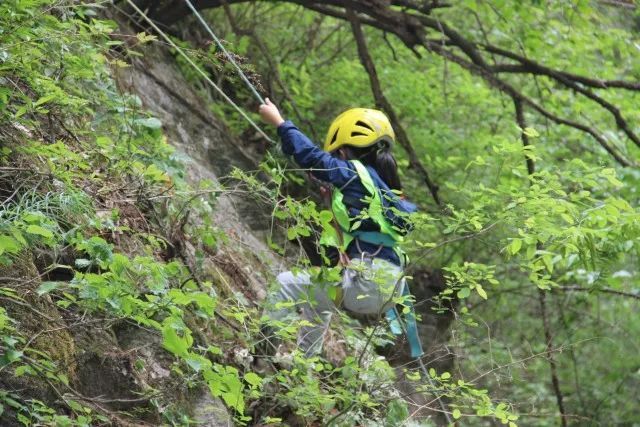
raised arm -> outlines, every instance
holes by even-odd
[[[316,145],[290,121],[285,121],[280,114],[276,106],[267,99],[265,104],[261,105],[259,111],[261,116],[264,121],[277,127],[278,133],[282,142],[282,148],[284,153],[292,156],[297,164],[306,169],[311,169],[311,173],[319,179],[333,184],[339,187],[343,186],[357,174],[351,164],[347,161],[339,159],[322,150]]]

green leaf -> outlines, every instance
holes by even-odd
[[[515,255],[521,249],[522,245],[522,240],[520,239],[513,239],[508,248],[508,252],[512,255]]]
[[[207,349],[207,351],[213,355],[223,355],[223,353],[221,349],[219,347],[215,346],[209,346]]]
[[[319,219],[321,223],[326,223],[332,221],[333,217],[333,215],[332,211],[326,210],[322,210],[319,214]]]
[[[81,269],[85,269],[89,267],[91,265],[92,261],[88,259],[83,258],[79,258],[75,260],[75,264],[76,268]]]
[[[184,332],[184,336],[179,336],[173,326],[169,324],[162,328],[163,340],[163,347],[176,356],[185,357],[188,355],[188,351],[191,346],[192,339],[188,330]]]
[[[159,119],[152,117],[148,117],[150,118],[144,118],[135,120],[135,123],[141,126],[151,129],[159,129],[162,127],[162,123]]]
[[[262,384],[262,378],[256,374],[252,372],[247,372],[244,376],[245,381],[251,385],[255,387],[256,387]]]
[[[12,363],[22,358],[23,357],[23,353],[24,352],[11,349],[9,349],[6,351],[4,356],[8,363]]]
[[[213,316],[216,305],[216,299],[213,297],[203,292],[197,292],[192,295],[193,301],[197,303],[200,308],[206,312],[209,316]]]
[[[460,415],[462,415],[460,410],[456,408],[452,412],[452,417],[457,420],[458,419],[462,416]]]
[[[470,288],[466,287],[461,289],[457,292],[457,297],[461,299],[463,299],[469,297],[471,290],[470,292]]]
[[[18,241],[12,237],[4,235],[0,235],[0,255],[6,252],[12,254],[17,253],[20,249],[20,245]]]
[[[79,403],[75,401],[70,399],[66,399],[65,401],[71,409],[77,413],[79,413],[83,412],[83,406]]]
[[[189,367],[196,372],[200,372],[203,368],[207,369],[211,366],[211,362],[207,359],[201,356],[196,354],[190,353],[184,359]]]
[[[53,238],[53,233],[49,230],[41,226],[35,224],[31,224],[26,228],[26,232],[30,234],[38,235],[47,238]]]
[[[136,36],[137,40],[141,43],[146,43],[148,42],[157,40],[157,36],[145,33],[146,32],[140,32],[136,34]]]
[[[552,255],[550,254],[545,254],[542,258],[542,260],[545,266],[549,273],[552,273],[553,271],[553,264]]]
[[[18,229],[13,229],[12,232],[13,237],[16,239],[21,246],[25,246],[28,244],[26,240],[22,234]]]
[[[65,283],[63,282],[47,281],[49,282],[44,282],[38,287],[37,292],[39,296],[41,296],[50,292],[56,289]]]
[[[487,294],[486,292],[480,284],[476,285],[475,289],[480,296],[484,299],[486,300],[487,298]]]
[[[32,105],[35,107],[45,104],[56,98],[57,95],[55,94],[50,94],[52,95],[47,95],[40,98]]]
[[[295,228],[291,227],[287,229],[287,238],[290,240],[296,239],[297,235]]]
[[[34,374],[35,372],[31,366],[27,365],[22,365],[17,367],[14,371],[14,374],[17,378],[26,374]]]
[[[339,289],[335,286],[329,286],[327,289],[327,294],[328,298],[334,301],[336,300],[337,296],[337,289]]]

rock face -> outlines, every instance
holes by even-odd
[[[117,71],[115,78],[122,89],[139,97],[144,108],[161,120],[163,132],[169,143],[175,147],[178,156],[186,163],[187,180],[195,187],[204,180],[220,185],[220,178],[228,175],[236,167],[245,170],[257,170],[258,163],[253,153],[243,149],[243,142],[233,136],[220,119],[210,112],[202,98],[195,92],[177,67],[174,58],[156,45],[149,45],[144,52],[144,57],[135,59],[131,67]],[[255,204],[250,197],[236,197],[224,195],[217,199],[212,215],[213,221],[233,241],[218,248],[215,256],[204,259],[202,270],[204,275],[221,276],[222,281],[229,284],[229,292],[243,294],[249,302],[259,303],[265,297],[269,276],[283,268],[284,262],[264,244],[270,224],[270,213]],[[87,367],[84,371],[92,371],[100,366],[109,378],[118,378],[117,383],[107,381],[101,385],[91,384],[90,378],[79,378],[88,392],[109,395],[120,393],[124,402],[114,401],[117,408],[126,409],[128,399],[139,405],[127,392],[151,385],[161,391],[171,390],[170,367],[171,359],[163,349],[158,336],[140,329],[125,326],[115,329],[115,342],[112,349],[120,355],[106,363],[92,355],[82,361]],[[228,426],[233,424],[232,418],[222,401],[211,396],[208,390],[193,391],[177,390],[176,397],[188,411],[197,425],[210,426]],[[185,261],[195,263],[195,249],[185,240],[182,250]],[[127,359],[126,354],[135,354],[144,360],[144,370],[135,370],[133,358]],[[125,21],[120,21],[121,31],[131,33]]]
[[[134,59],[132,67],[119,70],[117,79],[122,88],[137,95],[142,101],[144,108],[154,113],[163,122],[163,130],[170,144],[176,147],[179,154],[187,163],[188,180],[196,184],[205,179],[219,184],[219,178],[227,176],[235,166],[245,171],[256,170],[259,162],[258,156],[244,147],[246,143],[233,136],[220,119],[210,112],[202,97],[195,93],[176,66],[174,58],[153,44],[145,49],[144,57]],[[224,229],[230,236],[236,236],[241,244],[249,248],[271,267],[274,271],[281,267],[281,262],[265,244],[265,233],[269,231],[271,215],[245,195],[244,197],[221,196],[213,214],[216,224]],[[122,31],[127,31],[126,24],[122,23]]]
[[[162,347],[162,338],[157,332],[146,330],[125,321],[106,324],[89,315],[78,323],[76,313],[66,313],[48,295],[40,296],[36,292],[44,279],[68,281],[73,277],[66,270],[43,273],[54,261],[49,253],[43,256],[25,253],[9,267],[0,269],[0,288],[16,289],[23,302],[1,302],[3,307],[16,322],[15,329],[30,342],[30,347],[48,354],[68,380],[68,390],[54,390],[45,379],[27,375],[16,377],[0,372],[0,390],[20,391],[24,395],[63,411],[62,400],[66,393],[83,398],[82,402],[114,414],[111,422],[115,425],[138,425],[119,418],[118,410],[136,415],[131,418],[148,425],[160,425],[169,405],[176,407],[199,426],[227,426],[233,424],[232,418],[222,401],[211,396],[208,390],[185,389],[183,384],[179,384],[171,370],[173,359]],[[162,121],[163,133],[186,166],[186,180],[196,188],[199,182],[206,180],[220,187],[220,178],[227,176],[235,166],[245,171],[257,169],[258,163],[242,144],[208,108],[177,68],[175,60],[168,52],[154,45],[145,48],[144,57],[133,60],[132,67],[114,70],[114,77],[121,89],[138,97],[143,107]],[[265,297],[267,286],[273,274],[283,268],[284,261],[267,248],[265,235],[270,226],[270,214],[247,197],[223,196],[218,198],[211,214],[213,223],[230,239],[213,253],[199,261],[200,272],[214,281],[226,283],[228,293],[233,293],[248,304],[257,304]],[[187,239],[179,239],[180,258],[188,265],[196,263],[196,250]],[[20,425],[12,408],[6,407],[0,414],[0,426]],[[120,33],[136,35],[120,17],[112,16],[121,26]],[[200,219],[190,217],[195,224]]]
[[[74,340],[56,305],[49,298],[41,298],[35,293],[40,284],[40,277],[33,261],[32,253],[23,253],[10,266],[0,267],[1,287],[8,289],[21,296],[22,300],[1,299],[2,306],[10,317],[15,320],[15,329],[31,340],[31,345],[35,350],[46,353],[62,367],[62,373],[72,381],[77,377],[77,364],[75,358],[76,348]],[[0,390],[21,390],[32,398],[47,402],[55,401],[57,397],[52,389],[43,381],[35,377],[25,375],[19,376],[8,375],[0,371]],[[0,417],[0,425],[5,426],[22,425],[14,419],[10,406],[7,413]],[[0,343],[0,354],[3,354],[3,343]]]

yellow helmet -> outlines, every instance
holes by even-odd
[[[354,108],[341,113],[332,123],[327,134],[324,146],[325,151],[331,152],[343,146],[366,147],[371,146],[382,140],[386,140],[390,143],[394,142],[395,138],[394,132],[387,116],[382,112],[377,110],[362,108]]]

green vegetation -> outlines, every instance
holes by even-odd
[[[275,149],[256,160],[258,171],[236,170],[220,182],[190,179],[185,153],[177,153],[164,133],[178,124],[160,120],[118,77],[155,49],[168,51],[190,86],[235,140],[252,150],[247,123],[210,92],[190,66],[147,31],[131,31],[118,3],[35,0],[11,0],[0,5],[0,424],[80,426],[144,422],[154,425],[192,425],[197,422],[193,402],[205,392],[222,401],[237,424],[438,425],[439,396],[460,425],[556,425],[561,418],[570,425],[637,424],[639,305],[638,263],[640,231],[638,149],[629,134],[640,133],[639,90],[616,87],[594,89],[583,83],[570,90],[546,74],[508,73],[503,80],[552,114],[587,124],[631,166],[625,167],[585,130],[559,124],[527,103],[521,116],[514,114],[514,100],[450,58],[416,47],[420,58],[393,36],[365,26],[365,39],[384,93],[396,112],[417,157],[397,147],[407,195],[421,207],[412,236],[404,246],[412,260],[413,289],[427,288],[424,272],[444,271],[446,285],[429,303],[429,314],[452,318],[426,341],[429,379],[374,351],[393,342],[383,324],[363,325],[347,317],[336,319],[330,350],[321,358],[304,359],[297,353],[259,356],[261,303],[250,299],[248,273],[262,286],[274,282],[268,261],[257,260],[257,248],[246,248],[211,215],[226,197],[251,198],[271,216],[268,245],[296,268],[310,267],[311,257],[299,256],[297,241],[314,242],[331,227],[331,215],[313,195],[313,185]],[[206,11],[205,16],[262,87],[302,129],[319,139],[335,114],[348,107],[376,105],[366,70],[362,67],[349,23],[287,3],[252,2]],[[557,70],[594,79],[634,82],[640,81],[638,10],[599,2],[471,1],[430,12],[475,43],[511,50]],[[254,111],[251,95],[212,45],[208,47],[188,18],[174,25],[173,38],[247,110]],[[418,419],[399,384],[401,377],[425,400],[426,418]],[[415,163],[422,163],[438,186],[442,206],[436,205]],[[282,340],[293,343],[299,322],[279,326]],[[314,266],[313,277],[339,278],[336,268]],[[428,359],[446,346],[451,365]],[[625,118],[627,131],[595,95]],[[96,389],[96,376],[115,390]]]

